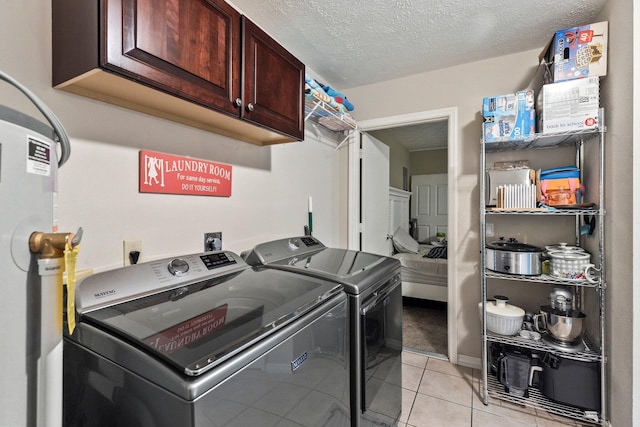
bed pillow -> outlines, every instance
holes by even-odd
[[[399,226],[392,237],[393,244],[396,250],[401,253],[418,253],[419,247],[419,243],[409,235],[409,233]]]

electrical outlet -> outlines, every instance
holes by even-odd
[[[218,250],[222,250],[222,232],[210,232],[208,233],[204,233],[204,251],[206,252]]]
[[[488,237],[494,236],[494,224],[492,223],[486,223],[486,236],[490,236]]]
[[[130,256],[131,252],[137,251],[139,256],[142,251],[142,240],[123,240],[123,262],[124,266],[132,265],[132,261]]]

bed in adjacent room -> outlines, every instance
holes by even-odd
[[[402,228],[400,226],[391,237],[395,253],[392,256],[400,260],[401,264],[402,296],[446,302],[448,294],[447,255],[447,248],[446,241],[439,241],[435,240],[429,244],[420,244],[414,239]]]

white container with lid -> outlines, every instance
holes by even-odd
[[[574,252],[585,252],[585,251],[582,247],[576,246],[571,246],[569,245],[565,242],[560,242],[559,244],[553,245],[545,246],[545,249],[549,252],[555,251]]]
[[[579,281],[587,280],[586,267],[594,265],[590,263],[591,259],[591,255],[587,251],[564,250],[551,250],[547,252],[550,258],[550,275],[560,278],[564,280]]]
[[[486,328],[490,331],[498,334],[511,336],[515,335],[520,331],[524,319],[525,311],[521,308],[507,303],[508,297],[497,295],[494,300],[490,300],[486,301],[487,320]],[[478,304],[479,314],[482,320],[482,302]]]

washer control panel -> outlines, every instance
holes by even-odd
[[[97,309],[168,289],[179,287],[197,280],[211,278],[242,270],[248,266],[238,255],[228,251],[214,251],[204,253],[187,255],[128,266],[124,268],[102,272],[88,277],[78,284],[76,295],[76,307],[79,313]]]
[[[231,256],[229,252],[216,252],[199,256],[200,258],[208,270],[230,265],[237,263],[235,259]]]
[[[181,258],[177,258],[170,261],[167,267],[168,271],[174,276],[179,277],[185,276],[189,270],[189,266],[188,262]]]

